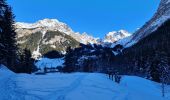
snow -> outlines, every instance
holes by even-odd
[[[11,79],[16,75],[5,66],[0,64],[0,100],[11,100],[10,97],[13,97],[9,94],[13,91],[10,91],[12,87],[10,86],[13,86],[9,84],[11,84]],[[7,95],[8,93],[8,97]]]
[[[0,84],[1,85],[0,98],[2,100],[169,100],[169,93],[166,93],[167,97],[163,98],[161,97],[160,88],[160,84],[141,78],[134,76],[124,76],[120,84],[118,84],[109,79],[107,75],[98,73],[76,73],[68,74],[56,73],[52,73],[54,74],[38,75],[18,74],[16,75],[10,74],[11,76],[7,75],[5,79],[1,77],[0,78],[1,79]],[[0,69],[0,72],[4,71]]]
[[[109,43],[113,43],[125,38],[130,36],[132,35],[128,32],[124,30],[120,30],[118,31],[114,31],[110,32],[107,34],[106,35],[105,39],[102,41],[106,43],[108,42]]]
[[[166,3],[168,3],[166,4],[170,3],[170,0],[168,0]]]
[[[136,91],[134,92],[142,92],[146,94],[151,94],[149,95],[161,97],[161,93],[160,84],[157,83],[149,80],[134,76],[125,76],[121,82],[121,85],[125,86],[127,89],[132,89]]]
[[[54,73],[43,75],[37,75],[31,74],[33,75],[25,74],[15,74],[10,71],[5,67],[0,67],[0,84],[1,88],[0,95],[0,100],[169,100],[170,98],[170,93],[168,92],[166,93],[166,97],[162,99],[161,95],[160,84],[139,77],[133,76],[123,76],[123,77],[120,84],[118,84],[109,79],[107,75],[98,73],[76,73],[68,74],[58,73]],[[167,87],[170,88],[170,86]]]
[[[113,48],[117,45],[119,44],[123,46],[125,47],[123,48],[127,48],[135,44],[136,43],[138,42],[134,40],[132,40],[133,36],[132,34],[131,36],[129,36],[118,41],[112,44],[111,47]],[[116,53],[116,55],[117,55],[117,54]]]
[[[137,43],[141,38],[142,37],[146,35],[142,33],[148,33],[148,34],[153,32],[159,28],[162,24],[170,18],[169,13],[166,14],[160,16],[162,17],[157,18],[155,21],[151,23],[151,25],[146,28],[146,29],[141,32],[141,34],[138,33],[138,34],[137,38],[131,38],[130,42],[126,44],[126,47],[129,47]],[[134,36],[136,35],[131,35]],[[150,32],[147,32],[148,31]]]
[[[135,44],[137,42],[133,41],[132,42],[133,35],[124,30],[121,30],[117,32],[116,31],[110,32],[108,33],[103,41],[102,46],[104,47],[108,47],[106,46],[114,48],[115,46],[119,44],[123,46],[124,46],[124,48],[130,47],[131,46]]]
[[[9,70],[6,66],[0,64],[0,74],[1,78],[3,76],[8,76],[14,74],[13,72]]]
[[[111,52],[115,55],[116,55],[120,54],[114,51]]]
[[[34,64],[39,68],[42,69],[45,67],[49,68],[54,67],[62,66],[64,62],[64,58],[48,59],[50,58],[41,58],[38,60],[39,61]]]
[[[98,39],[100,38],[96,38],[91,35],[90,35],[85,32],[81,34],[80,33],[76,33],[76,35],[79,37],[77,37],[79,40],[78,41],[83,44],[97,44],[98,43]],[[78,39],[76,39],[76,40],[77,40]]]
[[[129,42],[125,45],[125,48],[131,47],[133,45],[137,43],[138,42],[134,40]]]
[[[30,23],[20,22],[16,22],[15,25],[17,29],[36,29],[41,28],[49,30],[57,30],[61,32],[66,33],[68,35],[74,32],[72,30],[71,28],[67,26],[68,25],[64,23],[59,21],[56,19],[51,19],[45,18],[47,19],[40,20],[35,23]]]
[[[157,27],[160,27],[163,23],[169,19],[170,19],[170,6],[169,8],[170,4],[170,0],[160,0],[160,4],[154,16],[144,25],[143,26],[143,27],[139,29],[139,30],[134,33],[134,38],[131,40],[134,40],[138,42],[138,41],[147,36],[153,32],[159,28]]]

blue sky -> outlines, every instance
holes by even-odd
[[[13,7],[14,14],[16,15],[16,21],[27,22],[35,22],[42,19],[47,18],[54,18],[69,25],[74,31],[79,32],[86,32],[96,37],[102,37],[107,33],[111,31],[116,30],[116,31],[122,29],[128,30],[129,32],[133,32],[138,28],[140,27],[153,16],[159,4],[160,0],[7,0],[9,4]]]

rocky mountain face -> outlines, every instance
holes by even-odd
[[[147,22],[146,23],[143,27],[138,30],[133,36],[132,40],[130,41],[138,41],[143,38],[147,36],[154,31],[160,26],[168,19],[170,18],[170,0],[161,0],[160,4],[157,10],[157,11],[151,19],[152,20],[150,20]]]
[[[59,31],[68,35],[72,37],[76,40],[81,43],[86,44],[89,42],[94,43],[96,42],[97,38],[95,38],[91,36],[87,35],[83,33],[83,34],[78,33],[80,32],[75,32],[66,24],[62,22],[60,22],[56,19],[45,19],[41,20],[35,23],[27,23],[17,22],[15,25],[17,30],[18,36],[19,37],[25,36],[26,35],[32,33],[32,32],[28,32],[27,30],[22,30],[25,29],[30,29],[28,30],[32,29],[33,32],[35,31],[45,30],[52,31]],[[85,40],[87,41],[84,41]]]
[[[37,58],[42,55],[45,54],[50,51],[54,50],[58,51],[62,53],[65,53],[66,49],[70,46],[73,48],[78,47],[80,43],[69,34],[74,34],[74,33],[71,28],[70,28],[65,24],[54,19],[44,19],[32,24],[25,23],[21,23],[19,22],[15,24],[17,34],[17,38],[19,46],[19,47],[23,49],[26,48],[30,49],[32,53],[34,58]]]
[[[41,20],[35,23],[25,23],[19,22],[15,23],[15,26],[17,34],[17,38],[19,46],[23,49],[26,48],[30,49],[33,54],[33,57],[36,58],[50,51],[55,50],[65,54],[67,47],[72,46],[70,47],[74,48],[78,47],[80,43],[86,44],[90,43],[93,44],[93,43],[97,44],[97,41],[98,39],[91,36],[86,33],[81,34],[77,32],[74,32],[67,24],[57,21],[59,20],[53,19],[43,19],[45,20]]]

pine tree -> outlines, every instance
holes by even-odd
[[[35,59],[31,58],[31,54],[30,50],[26,49],[24,49],[22,54],[20,55],[19,60],[19,66],[18,64],[16,72],[21,73],[26,73],[30,74],[38,69],[36,67],[34,64],[34,60]]]
[[[170,79],[170,74],[169,76],[170,72],[170,68],[168,64],[168,60],[167,55],[165,52],[161,52],[159,53],[160,61],[159,65],[160,73],[161,73],[160,80],[162,84],[161,86],[162,90],[162,96],[165,97],[165,85],[167,84]]]
[[[24,66],[26,67],[27,73],[31,74],[33,72],[36,70],[36,66],[34,64],[34,59],[30,57],[32,57],[31,52],[30,50],[26,49],[24,49]]]
[[[74,56],[73,51],[70,46],[69,48],[68,46],[67,51],[67,53],[65,57],[65,61],[63,71],[65,72],[69,72],[69,73],[74,71],[75,64],[74,60]]]
[[[13,25],[14,25],[14,15],[13,15],[11,7],[6,4],[5,0],[1,0],[0,3],[0,14],[1,12],[0,19],[0,30],[1,28],[0,35],[0,45],[1,43],[0,50],[1,55],[0,59],[1,63],[6,65],[6,66],[12,70],[16,70],[15,65],[17,55],[16,57],[17,48],[16,35],[15,29]]]
[[[4,0],[0,0],[0,63],[3,63],[4,65],[5,60],[5,56],[4,56],[6,52],[5,48],[4,37],[5,33],[4,32],[4,26],[5,22],[4,13],[5,11],[4,10],[6,9],[7,5],[5,1]]]
[[[152,62],[149,70],[151,78],[153,81],[160,82],[160,77],[159,68],[158,63],[159,65],[159,61],[157,57],[157,55]]]
[[[92,65],[91,59],[87,58],[89,59],[86,59],[82,62],[84,63],[83,66],[83,72],[90,72],[92,69],[91,63]]]

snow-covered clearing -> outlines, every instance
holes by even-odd
[[[43,69],[44,67],[51,68],[55,68],[59,66],[62,66],[64,62],[64,58],[48,59],[50,58],[40,58],[38,62],[35,63],[35,64],[38,68]]]
[[[133,76],[124,76],[120,84],[115,83],[111,80],[105,74],[93,73],[75,73],[69,74],[57,73],[42,75],[35,75],[19,74],[15,74],[3,68],[0,68],[0,100],[170,100],[169,95],[170,98],[170,94],[166,93],[167,97],[163,99],[161,96],[160,84],[141,78]]]

